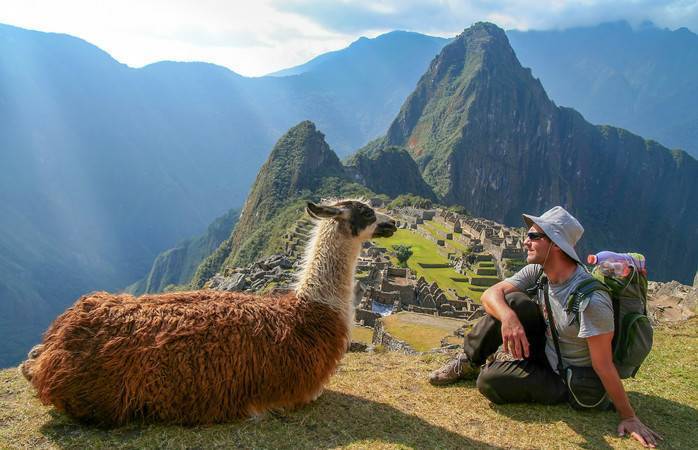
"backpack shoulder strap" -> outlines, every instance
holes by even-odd
[[[608,293],[611,298],[612,296],[612,290],[602,282],[594,277],[590,277],[580,282],[570,294],[567,300],[566,307],[566,312],[578,314],[579,312],[579,306],[582,300],[596,291],[603,291]]]
[[[564,367],[562,360],[562,356],[559,344],[559,339],[552,310],[549,299],[548,290],[548,282],[547,277],[543,276],[541,270],[541,274],[538,285],[540,290],[539,295],[542,294],[544,301],[544,305],[548,319],[548,324],[552,337],[557,356],[557,370],[559,375],[562,379],[563,383],[567,384],[564,374],[565,374]]]
[[[579,295],[586,296],[590,294],[595,291],[600,290],[606,291],[610,295],[612,290],[604,283],[593,276],[580,282],[575,289],[575,292]]]

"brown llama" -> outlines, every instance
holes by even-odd
[[[45,334],[42,344],[34,348],[20,368],[36,389],[40,400],[80,421],[105,426],[117,426],[133,420],[142,420],[181,424],[217,423],[258,415],[268,410],[291,409],[309,403],[318,397],[348,347],[351,332],[353,277],[362,242],[373,237],[391,236],[396,229],[394,221],[375,212],[361,201],[343,200],[327,206],[308,203],[306,211],[317,220],[294,292],[282,295],[261,296],[211,290],[145,295],[138,298],[125,294],[93,293],[82,297],[54,321]]]

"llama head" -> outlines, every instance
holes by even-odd
[[[394,220],[388,216],[380,213],[376,213],[372,208],[362,201],[354,200],[342,200],[326,205],[320,205],[310,202],[307,203],[306,211],[312,217],[319,219],[325,219],[335,221],[339,230],[348,237],[364,240],[381,237],[391,237],[396,230],[396,225]]]

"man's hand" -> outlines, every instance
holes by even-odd
[[[501,330],[504,350],[509,352],[516,359],[529,358],[529,344],[523,327],[516,314],[512,314],[501,322]]]
[[[658,440],[662,440],[662,437],[642,423],[638,417],[634,416],[633,417],[621,420],[620,424],[618,426],[618,433],[621,437],[627,434],[641,443],[645,447],[655,448]]]

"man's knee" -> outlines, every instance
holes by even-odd
[[[521,320],[536,319],[542,316],[537,303],[524,293],[520,292],[514,292],[506,295],[505,298],[508,304]]]

